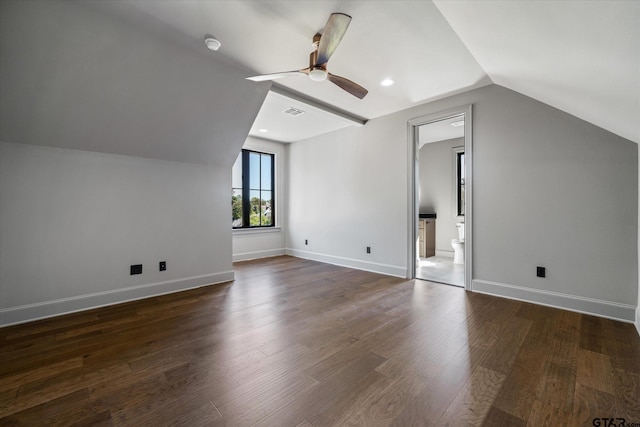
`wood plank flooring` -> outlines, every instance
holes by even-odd
[[[624,418],[627,424],[640,422],[640,340],[633,325],[464,291],[458,288],[421,281],[410,281],[289,257],[236,263],[236,282],[228,283],[0,329],[0,426],[66,425],[285,426],[493,426],[594,425],[593,418]]]

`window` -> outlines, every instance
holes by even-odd
[[[274,227],[275,215],[274,155],[243,149],[234,164],[232,172],[232,228]]]
[[[457,211],[457,216],[464,216],[465,208],[465,177],[464,173],[465,165],[465,155],[464,151],[456,153],[456,189]]]

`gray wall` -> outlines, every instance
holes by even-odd
[[[0,143],[0,325],[6,324],[233,279],[229,203],[230,174],[228,170],[210,166],[22,144]],[[143,264],[143,275],[129,276],[130,264]],[[167,272],[158,272],[158,261],[167,261]]]
[[[232,279],[232,240],[229,203],[231,167],[246,138],[270,85],[245,81],[246,71],[222,61],[199,40],[192,50],[165,38],[161,32],[129,25],[123,17],[112,17],[94,2],[46,1],[0,1],[0,306],[1,325]],[[143,263],[143,275],[129,276],[129,265]],[[168,270],[160,274],[157,262],[168,262]]]
[[[473,103],[474,185],[473,222],[474,289],[631,320],[638,300],[638,165],[637,144],[518,93],[493,85],[372,120],[362,128],[344,130],[293,144],[290,149],[290,252],[312,258],[381,271],[396,273],[407,267],[407,160],[406,123],[410,119]],[[547,267],[547,279],[535,278],[535,269],[538,265]],[[375,252],[368,256],[362,248],[371,241]],[[313,246],[303,246],[305,236],[314,236]]]
[[[457,216],[455,201],[456,197],[456,191],[454,179],[455,173],[453,147],[464,147],[464,138],[435,142],[425,144],[419,151],[419,212],[433,212],[437,213],[436,226],[436,251],[450,252],[453,257],[452,239],[458,239],[458,230],[455,223],[465,220]]]

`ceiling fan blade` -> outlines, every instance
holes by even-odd
[[[355,96],[360,99],[363,99],[367,95],[368,91],[363,87],[352,81],[342,77],[328,73],[327,79],[344,90]]]
[[[246,78],[246,79],[259,82],[261,81],[265,81],[278,79],[289,76],[298,75],[306,75],[309,73],[309,69],[305,69],[301,70],[297,70],[284,72],[267,74],[249,77]]]
[[[319,44],[317,61],[316,65],[323,65],[327,63],[329,59],[336,49],[343,37],[351,21],[351,16],[341,13],[332,13],[329,18],[322,34]]]

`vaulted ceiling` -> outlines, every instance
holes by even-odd
[[[370,119],[475,88],[496,83],[541,101],[636,142],[640,142],[640,1],[402,1],[398,0],[358,1],[171,0],[155,1],[3,1],[1,54],[3,71],[3,139],[40,144],[51,128],[60,145],[106,151],[128,154],[190,161],[213,155],[206,147],[207,134],[218,133],[229,139],[239,138],[229,127],[235,124],[246,136],[256,115],[255,135],[289,142],[349,125],[329,119],[310,107],[304,122],[282,114],[283,97],[271,96],[258,112],[271,83],[244,80],[248,76],[307,67],[313,34],[322,30],[331,12],[343,12],[353,17],[346,34],[329,62],[329,71],[358,82],[370,91],[362,101],[326,81],[314,82],[303,76],[277,80],[278,85],[355,116]],[[209,51],[202,42],[206,33],[214,34],[223,44],[218,52]],[[31,114],[42,114],[42,121],[29,130]],[[68,129],[76,116],[87,123],[74,130]],[[385,77],[395,80],[394,86],[384,87],[379,84]],[[70,122],[64,129],[55,126],[60,120]],[[269,136],[257,132],[268,125]],[[95,137],[96,125],[103,137]],[[313,127],[308,123],[318,113]]]
[[[155,20],[200,48],[204,34],[213,33],[224,45],[215,55],[225,56],[247,68],[249,75],[299,69],[307,66],[312,36],[322,29],[331,12],[344,12],[353,17],[347,33],[330,61],[330,71],[353,80],[369,89],[369,95],[363,100],[350,96],[328,82],[316,83],[303,76],[277,80],[280,84],[365,118],[373,118],[493,82],[544,102],[636,142],[640,142],[640,1],[528,1],[524,0],[488,1],[397,1],[166,1],[134,1],[119,5],[121,12]],[[381,87],[379,82],[390,77],[397,83],[390,87]]]

